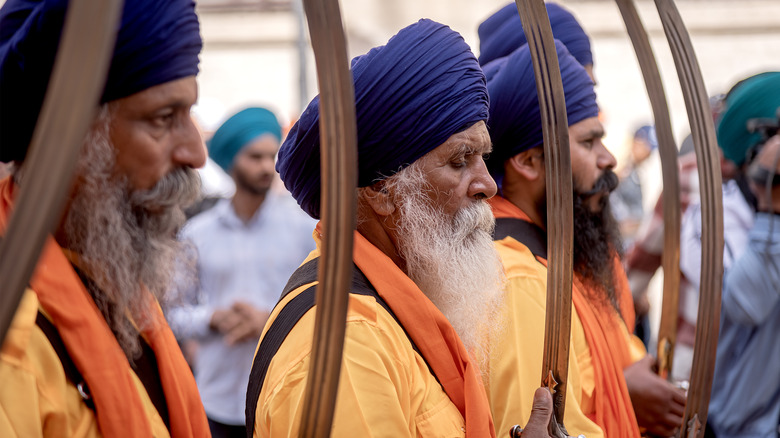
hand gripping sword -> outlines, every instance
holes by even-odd
[[[116,37],[116,33],[123,2],[119,0],[71,0],[67,9],[61,41],[55,60],[48,89],[25,162],[27,176],[20,190],[9,225],[0,247],[0,276],[3,286],[0,296],[0,346],[4,340],[47,237],[59,221],[70,186],[81,146],[98,109],[98,102],[104,86]]]
[[[699,169],[699,181],[701,189],[702,217],[702,253],[700,295],[690,387],[680,437],[697,437],[702,435],[706,422],[715,363],[719,326],[723,269],[723,247],[722,184],[716,138],[707,94],[689,35],[672,0],[655,0],[662,24],[669,43],[681,84],[690,123]]]
[[[662,257],[662,265],[664,274],[663,291],[663,299],[660,328],[658,336],[658,373],[662,378],[671,379],[671,370],[674,348],[676,343],[680,277],[680,238],[681,216],[679,193],[679,179],[677,159],[677,149],[674,141],[667,102],[657,63],[645,29],[639,17],[633,0],[615,0],[619,9],[635,51],[642,73],[653,112],[661,159],[663,187],[662,197],[664,229],[664,243]]]
[[[535,74],[543,128],[547,197],[548,277],[545,328],[545,338],[541,382],[553,394],[553,413],[549,427],[550,436],[563,437],[568,435],[563,424],[567,384],[572,303],[573,194],[567,116],[559,64],[549,19],[543,0],[515,0],[530,50]]]
[[[348,300],[348,289],[352,276],[353,231],[356,227],[357,133],[355,114],[353,81],[350,72],[338,0],[303,0],[317,68],[320,97],[320,135],[322,186],[322,219],[323,239],[318,274],[319,285],[316,292],[316,311],[311,363],[309,371],[299,437],[328,437],[330,433],[338,387],[342,358]]]

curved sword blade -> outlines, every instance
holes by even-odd
[[[48,89],[25,163],[27,177],[19,191],[13,214],[0,247],[0,276],[3,280],[3,290],[0,296],[0,346],[4,339],[22,296],[36,265],[45,240],[60,218],[66,197],[70,188],[79,152],[89,127],[94,119],[108,70],[123,2],[119,0],[71,0],[67,11],[60,45],[55,61]]]
[[[315,327],[310,368],[299,437],[328,437],[330,432],[337,393],[344,341],[349,287],[352,275],[353,231],[356,225],[357,139],[353,84],[347,57],[346,44],[338,0],[303,0],[317,67],[320,95],[320,119],[322,186],[322,227],[323,231],[322,252],[319,265]]]
[[[662,258],[662,265],[664,274],[663,291],[664,289],[660,328],[658,336],[658,373],[662,377],[670,380],[674,348],[676,343],[680,277],[680,234],[681,220],[679,179],[676,147],[672,131],[668,105],[656,60],[645,29],[638,14],[633,0],[616,0],[635,51],[643,76],[653,112],[662,168],[663,193],[664,244]]]
[[[543,129],[547,195],[548,277],[545,330],[545,340],[541,381],[553,394],[554,411],[550,431],[553,436],[565,436],[566,432],[562,424],[567,386],[572,300],[573,194],[567,116],[559,64],[547,11],[543,0],[516,0],[517,5],[532,58],[538,92]]]
[[[680,437],[698,437],[706,424],[708,405],[711,393],[716,354],[719,327],[723,265],[723,247],[722,182],[716,138],[706,90],[691,41],[678,10],[671,0],[655,0],[680,79],[689,119],[699,168],[702,210],[702,253],[700,295],[690,387]]]

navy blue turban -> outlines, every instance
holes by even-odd
[[[68,4],[68,0],[8,0],[0,10],[0,103],[0,161],[22,161],[25,157],[47,88],[64,23],[64,15]],[[105,88],[101,98],[102,103],[125,97],[156,85],[198,74],[198,57],[202,44],[194,2],[190,0],[125,0],[121,22]]]
[[[505,161],[515,155],[529,149],[543,145],[543,135],[538,96],[530,52],[528,45],[524,45],[505,58],[500,58],[485,66],[485,70],[493,72],[487,86],[490,98],[490,116],[488,122],[488,128],[493,145],[493,151],[487,161],[488,169],[499,185],[503,177]],[[588,118],[598,117],[598,108],[592,82],[586,71],[569,53],[561,42],[555,40],[565,96],[568,124],[572,125]]]
[[[270,111],[264,108],[246,108],[231,117],[219,127],[210,140],[208,146],[210,156],[225,172],[230,172],[235,157],[243,148],[254,140],[266,134],[272,134],[280,143],[282,131],[275,115]]]
[[[480,54],[479,59],[480,65],[485,65],[498,58],[508,55],[521,46],[527,43],[516,4],[512,2],[484,21],[478,28],[478,34],[480,42]],[[593,64],[593,60],[589,38],[576,19],[570,12],[559,5],[554,3],[546,3],[547,10],[554,38],[560,40],[582,66]]]
[[[461,36],[447,26],[425,19],[403,29],[385,44],[351,60],[355,92],[358,140],[358,186],[365,187],[394,174],[445,142],[450,136],[481,120],[486,120],[488,115],[488,99],[484,76],[475,57]],[[287,188],[305,211],[314,218],[320,218],[320,162],[319,97],[315,97],[289,133],[279,152],[277,169]]]

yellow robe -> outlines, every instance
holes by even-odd
[[[509,236],[495,243],[507,275],[505,314],[506,326],[491,355],[487,390],[498,436],[503,434],[516,424],[524,425],[530,416],[534,391],[541,385],[541,362],[543,354],[546,302],[547,268],[537,261],[528,248]],[[593,414],[592,398],[595,386],[593,365],[590,351],[581,322],[573,306],[572,315],[568,385],[564,423],[570,435],[576,436],[582,434],[589,438],[605,436],[603,432],[588,416]],[[630,334],[623,323],[623,332],[633,360],[637,361],[646,355],[644,347],[638,339]]]
[[[343,360],[331,436],[338,437],[465,437],[465,419],[432,374],[422,357],[416,352],[403,329],[395,320],[373,297],[350,294]],[[289,334],[270,364],[257,405],[254,437],[297,437],[310,362],[312,333],[314,329],[314,308],[302,317]],[[310,285],[305,285],[290,293],[273,311],[266,326],[266,331],[282,307]],[[319,254],[316,250],[310,258]]]
[[[67,378],[58,356],[45,335],[35,323],[39,308],[38,300],[33,291],[27,290],[17,311],[0,354],[0,436],[25,438],[48,437],[101,437],[94,412],[84,404],[76,388]],[[160,438],[169,437],[169,433],[140,380],[132,373],[133,380],[155,437]]]

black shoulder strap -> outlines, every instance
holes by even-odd
[[[497,218],[493,239],[496,241],[501,240],[507,237],[511,237],[523,244],[536,256],[547,259],[547,237],[546,233],[543,229],[532,223],[521,219],[513,218]]]
[[[316,285],[312,285],[289,301],[279,313],[264,336],[256,353],[250,375],[247,392],[246,413],[246,421],[247,437],[252,438],[254,433],[255,418],[258,401],[270,363],[287,336],[298,322],[315,304]],[[293,291],[317,280],[317,274],[318,258],[314,258],[298,268],[291,276],[281,295],[280,301]],[[372,296],[397,322],[398,319],[387,304],[381,297],[365,276],[357,267],[353,265],[353,275],[350,293],[354,294]],[[407,334],[413,348],[424,358],[417,347]]]
[[[68,352],[60,335],[53,323],[39,311],[36,318],[36,324],[42,331],[55,351],[63,367],[66,377],[77,389],[86,405],[94,411],[95,407],[92,397],[86,382],[77,368]]]

